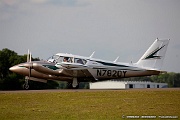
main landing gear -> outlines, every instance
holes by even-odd
[[[77,78],[73,78],[73,82],[68,82],[67,87],[69,89],[78,89],[79,88],[79,84],[77,80]]]

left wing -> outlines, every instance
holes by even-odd
[[[88,69],[88,67],[85,63],[85,65],[79,63],[75,63],[61,62],[63,63],[58,63],[57,62],[56,67],[61,68],[68,70],[81,70]]]

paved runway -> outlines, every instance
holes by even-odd
[[[0,93],[36,93],[51,92],[92,92],[107,91],[180,91],[180,88],[144,88],[146,89],[142,88],[144,89],[140,88],[142,89],[52,89],[48,90],[50,89],[42,90],[22,90],[6,91],[0,91]]]

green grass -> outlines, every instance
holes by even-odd
[[[93,120],[95,119],[102,120],[106,119],[111,120],[115,120],[122,119],[122,115],[134,115],[138,116],[145,115],[157,115],[155,116],[164,115],[175,115],[180,117],[180,90],[162,90],[164,91],[159,90],[155,90],[151,91],[151,90],[146,91],[136,90],[121,90],[117,91],[86,91],[62,92],[34,92],[4,93],[0,93],[0,120],[7,120],[11,119],[16,120],[20,119],[27,120],[37,120],[41,119],[44,120],[49,119],[47,120],[62,119],[79,119],[77,120],[89,119]]]

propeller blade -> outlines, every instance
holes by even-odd
[[[27,60],[28,63],[29,61],[29,50],[28,48]]]
[[[33,63],[31,63],[32,57],[31,53],[28,48],[27,62],[29,63],[29,79],[31,76],[31,72],[33,65]]]
[[[31,76],[31,66],[29,69],[29,79]]]
[[[29,79],[31,76],[31,72],[33,71],[31,71],[33,67],[33,63],[30,63],[29,68]]]
[[[30,62],[31,62],[32,56],[30,51],[29,58],[30,56],[29,61]]]

